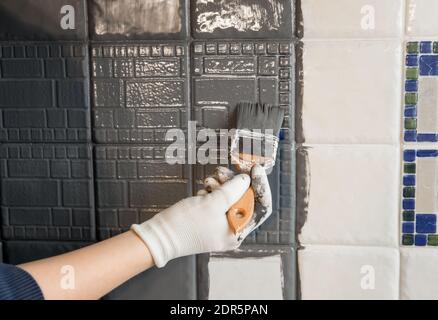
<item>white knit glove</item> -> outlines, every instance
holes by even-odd
[[[240,174],[234,177],[230,170],[219,167],[213,176],[206,179],[206,186],[211,192],[200,192],[197,196],[184,199],[159,213],[149,220],[139,225],[135,225],[131,227],[147,245],[157,267],[164,267],[169,260],[179,257],[207,252],[235,250],[239,246],[247,234],[266,219],[252,224],[252,230],[246,229],[241,234],[235,235],[229,226],[226,214],[229,208],[241,198],[250,185],[251,179],[247,174]],[[267,208],[271,208],[271,195],[266,176],[262,168],[262,175],[255,177],[255,173],[260,172],[260,168],[252,171],[256,185],[254,187],[257,198],[257,190],[263,190],[264,194],[263,199],[269,199]]]

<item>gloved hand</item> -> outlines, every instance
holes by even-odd
[[[246,228],[241,235],[235,235],[228,224],[226,213],[231,206],[241,198],[250,185],[251,179],[247,174],[240,174],[236,176],[229,170],[223,167],[218,167],[213,176],[206,179],[205,185],[211,192],[200,192],[197,196],[184,199],[159,213],[149,220],[139,225],[135,225],[131,227],[147,245],[157,267],[163,267],[170,260],[178,257],[208,252],[234,250],[239,246],[247,234],[263,222],[272,211],[271,204],[271,194],[265,171],[260,167],[254,167],[251,173],[253,186],[256,196],[260,200],[260,204],[256,204],[256,208],[259,212],[264,211],[266,217],[251,224],[253,229]],[[257,213],[254,217],[261,217]]]

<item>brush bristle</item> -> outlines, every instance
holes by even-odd
[[[268,129],[272,129],[276,137],[280,130],[284,117],[284,110],[277,106],[273,106],[268,104],[253,103],[247,102],[242,102],[237,105],[237,114],[236,121],[237,119],[236,128],[239,129],[250,129],[248,130],[257,129],[264,130]]]

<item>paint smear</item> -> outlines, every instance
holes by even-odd
[[[122,34],[127,36],[146,33],[159,34],[177,33],[181,31],[180,0],[146,0],[94,0],[93,3],[96,12],[94,15],[95,32],[97,35],[114,34]]]
[[[208,33],[212,33],[218,29],[222,30],[232,28],[240,32],[252,31],[256,32],[261,31],[276,31],[280,29],[283,21],[283,17],[284,3],[277,0],[267,0],[263,1],[255,0],[198,0],[196,9],[197,17],[197,32]]]

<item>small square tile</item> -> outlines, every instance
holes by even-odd
[[[406,7],[406,31],[408,36],[415,37],[419,37],[436,36],[438,32],[438,22],[436,18],[435,13],[438,9],[438,3],[433,0],[408,0]]]

